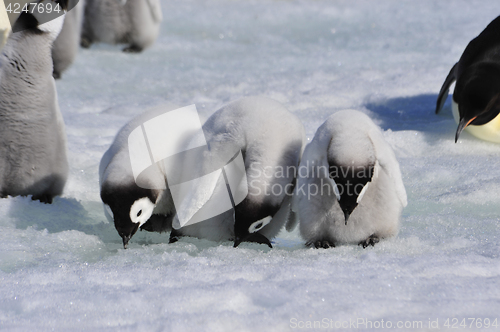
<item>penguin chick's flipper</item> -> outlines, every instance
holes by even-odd
[[[234,243],[234,248],[239,247],[237,246],[243,242],[252,242],[261,244],[265,244],[272,248],[271,242],[270,242],[268,238],[263,235],[259,233],[250,233],[250,234],[242,239],[236,239]]]
[[[437,100],[435,113],[438,114],[439,112],[442,108],[446,100],[449,93],[449,89],[451,85],[456,79],[456,72],[458,64],[457,62],[452,68],[449,73],[442,86]]]
[[[364,248],[366,248],[371,245],[372,246],[373,246],[380,241],[379,237],[375,235],[372,235],[365,240],[360,242],[358,245],[360,245]]]
[[[139,46],[135,45],[131,44],[133,45],[131,45],[127,47],[122,50],[125,53],[139,53],[143,51],[143,48]]]

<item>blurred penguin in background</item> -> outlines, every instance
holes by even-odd
[[[464,129],[473,135],[481,139],[493,142],[500,143],[500,86],[500,15],[488,25],[483,32],[469,43],[458,62],[453,66],[440,91],[437,101],[436,114],[441,110],[448,95],[451,84],[456,81],[456,84],[452,100],[452,113],[458,125],[455,137],[455,143]]]
[[[398,163],[393,151],[385,140],[380,130],[367,115],[355,110],[344,110],[331,115],[317,131],[313,139],[307,146],[302,157],[292,203],[292,211],[297,213],[302,237],[306,240],[306,245],[318,248],[329,248],[341,244],[359,244],[365,248],[370,245],[375,245],[380,239],[396,235],[399,229],[400,215],[402,210],[408,203]],[[295,225],[286,225],[289,232]]]
[[[20,31],[11,34],[0,56],[0,196],[32,195],[32,199],[47,203],[51,203],[54,196],[62,194],[68,172],[68,164],[66,156],[66,138],[63,119],[59,109],[55,82],[52,76],[53,70],[51,53],[52,45],[63,25],[64,15],[41,25],[32,14],[23,12],[16,21],[12,31]],[[57,0],[63,9],[67,9],[67,1]]]
[[[86,3],[81,45],[87,48],[94,42],[102,42],[112,44],[129,44],[122,50],[125,52],[137,53],[150,46],[157,38],[162,17],[160,0],[87,0]]]
[[[54,41],[52,50],[53,66],[54,66],[53,75],[55,79],[59,79],[61,75],[73,62],[78,52],[80,45],[80,38],[82,29],[85,0],[69,0],[69,4],[68,11],[65,16],[64,23],[61,31],[56,40]]]

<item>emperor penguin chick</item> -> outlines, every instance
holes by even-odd
[[[80,45],[81,31],[82,29],[85,0],[70,0],[69,3],[68,11],[65,16],[64,23],[61,31],[53,44],[52,50],[53,66],[54,66],[53,73],[54,79],[59,79],[61,75],[73,62],[78,52]]]
[[[222,166],[234,156],[242,156],[241,168],[246,177],[246,181],[242,182],[244,195],[240,195],[241,200],[235,198],[238,194],[231,183],[227,184],[232,190],[234,208],[209,219],[176,228],[180,214],[187,221],[204,207],[220,186],[226,186],[221,176],[200,181],[197,192],[193,194],[181,204],[176,206],[178,215],[174,219],[174,229],[171,235],[173,241],[182,236],[192,236],[216,241],[233,240],[235,248],[242,242],[255,242],[272,246],[269,240],[276,236],[284,225],[289,216],[291,199],[297,170],[305,139],[304,129],[299,119],[274,100],[262,97],[247,97],[228,104],[213,114],[202,127],[208,147],[203,160],[195,160],[202,174],[207,174],[214,159],[223,160]]]
[[[140,52],[145,48],[149,47],[156,39],[158,35],[162,16],[160,0],[87,0],[85,10],[84,22],[81,42],[83,47],[88,47],[95,42],[102,42],[112,44],[130,44],[122,51],[135,53]]]
[[[380,130],[367,115],[355,110],[344,110],[331,115],[317,131],[313,140],[306,146],[300,165],[291,209],[297,213],[300,224],[300,232],[307,244],[319,248],[328,248],[340,244],[359,244],[365,247],[377,243],[380,239],[396,235],[398,231],[401,211],[408,203],[398,163],[393,151],[385,140]]]
[[[168,189],[148,189],[148,186],[139,186],[134,178],[129,149],[129,137],[134,130],[146,122],[176,108],[171,105],[155,107],[136,117],[120,129],[109,149],[105,152],[100,162],[99,171],[100,195],[104,205],[104,211],[108,220],[113,223],[121,238],[125,249],[133,235],[140,229],[151,231],[162,232],[171,230],[172,218],[175,213],[175,209]],[[157,184],[161,182],[166,185],[166,179],[160,174],[150,173],[144,181],[152,183],[151,188],[161,188]]]
[[[46,203],[51,203],[54,196],[61,194],[67,178],[68,168],[66,153],[66,137],[63,119],[59,109],[55,82],[52,76],[53,70],[51,52],[52,43],[56,38],[63,24],[64,16],[59,17],[44,24],[39,24],[35,17],[29,13],[22,13],[17,20],[13,30],[22,31],[11,34],[0,56],[0,196],[32,195],[33,199]],[[65,10],[66,1],[58,1]]]

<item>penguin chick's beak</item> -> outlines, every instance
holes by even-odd
[[[122,238],[123,242],[124,249],[126,249],[128,248],[128,244],[133,235],[136,233],[139,227],[139,223],[136,223],[134,227],[131,231],[131,232],[127,234],[123,233],[120,234]]]
[[[464,129],[473,121],[477,118],[477,116],[473,118],[466,122],[465,118],[462,118],[460,121],[456,132],[455,143],[458,141],[459,136]]]
[[[261,244],[265,244],[272,248],[272,246],[269,240],[263,235],[259,233],[251,233],[246,236],[242,238],[238,237],[237,236],[234,242],[234,248],[239,247],[237,246],[243,242],[252,242]]]
[[[347,225],[347,222],[350,216],[350,211],[349,213],[348,209],[343,209],[344,214],[345,218],[345,225]]]
[[[131,238],[131,235],[127,235],[129,236],[122,236],[123,243],[124,249],[127,249],[128,247],[128,243]]]

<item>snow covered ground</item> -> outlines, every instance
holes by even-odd
[[[12,331],[88,330],[97,331],[289,331],[316,325],[320,330],[412,327],[418,330],[456,325],[460,330],[481,328],[500,329],[500,147],[463,133],[457,145],[454,141],[455,126],[448,101],[439,117],[434,114],[435,101],[443,80],[466,46],[500,11],[500,2],[480,0],[433,1],[369,0],[310,1],[210,0],[162,0],[164,19],[157,44],[139,55],[123,54],[120,47],[99,44],[82,52],[57,85],[69,142],[70,176],[64,195],[48,206],[21,197],[0,199],[0,329]],[[120,237],[104,216],[99,196],[98,163],[119,128],[133,116],[153,105],[169,101],[182,106],[194,103],[206,117],[226,103],[246,95],[265,95],[278,100],[302,119],[309,139],[328,115],[340,109],[353,108],[364,111],[382,127],[399,160],[408,196],[399,235],[366,249],[356,246],[343,246],[327,250],[305,248],[298,232],[280,234],[271,250],[263,245],[245,244],[234,250],[232,244],[185,238],[169,246],[167,234],[138,233],[133,237],[128,250],[123,250]]]

